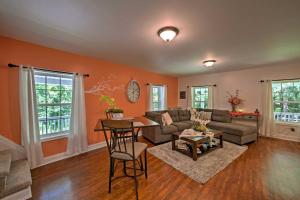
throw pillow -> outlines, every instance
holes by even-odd
[[[212,112],[208,112],[200,111],[202,112],[201,115],[201,119],[204,120],[211,120]]]
[[[196,109],[190,109],[190,113],[191,115],[190,119],[191,121],[195,121],[197,112]]]
[[[164,113],[163,112],[162,117],[163,125],[166,126],[166,125],[170,125],[174,122],[173,121],[171,117],[168,112]]]

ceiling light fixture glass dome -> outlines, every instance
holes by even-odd
[[[214,65],[216,62],[216,60],[207,60],[202,63],[207,67],[210,67]]]
[[[179,33],[179,29],[175,27],[169,26],[165,26],[167,27],[164,27],[158,30],[158,34],[160,38],[161,37],[164,41],[169,42],[173,40],[178,34]]]

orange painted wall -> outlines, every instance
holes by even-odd
[[[113,92],[112,96],[116,99],[118,106],[124,109],[126,115],[131,116],[139,116],[143,115],[147,107],[147,100],[146,83],[168,84],[168,107],[173,107],[177,106],[177,96],[178,82],[176,77],[162,75],[133,67],[109,62],[85,56],[78,55],[20,41],[0,36],[0,92],[1,96],[0,101],[0,134],[12,140],[17,143],[21,143],[20,130],[19,91],[18,88],[18,69],[6,67],[8,63],[21,64],[43,67],[50,69],[60,70],[74,72],[87,73],[91,76],[85,79],[85,90],[88,90],[100,81],[111,75],[117,76],[110,84],[112,87],[117,86],[123,88]],[[103,141],[103,136],[93,131],[97,119],[104,117],[104,113],[105,105],[99,104],[99,96],[91,94],[86,94],[86,112],[88,139],[89,145]],[[127,101],[125,94],[125,87],[131,79],[137,80],[141,87],[141,95],[139,101],[133,104]],[[43,142],[43,151],[45,156],[47,156],[63,152],[66,148],[66,139]]]

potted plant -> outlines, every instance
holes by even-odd
[[[105,111],[107,113],[123,113],[123,110],[117,107],[117,105],[115,99],[107,95],[101,95],[100,98],[100,103],[106,103],[108,106],[107,110],[106,108]]]

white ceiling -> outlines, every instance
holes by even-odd
[[[130,65],[161,73],[179,76],[197,73],[211,73],[253,67],[273,63],[292,61],[300,58],[300,0],[292,0],[194,0],[104,0],[0,0],[0,35],[7,36],[34,43],[54,48],[124,64]],[[177,38],[170,43],[163,42],[157,35],[157,29],[168,25],[179,27],[180,32]],[[207,59],[217,59],[217,64],[211,68],[203,67],[202,62]]]

